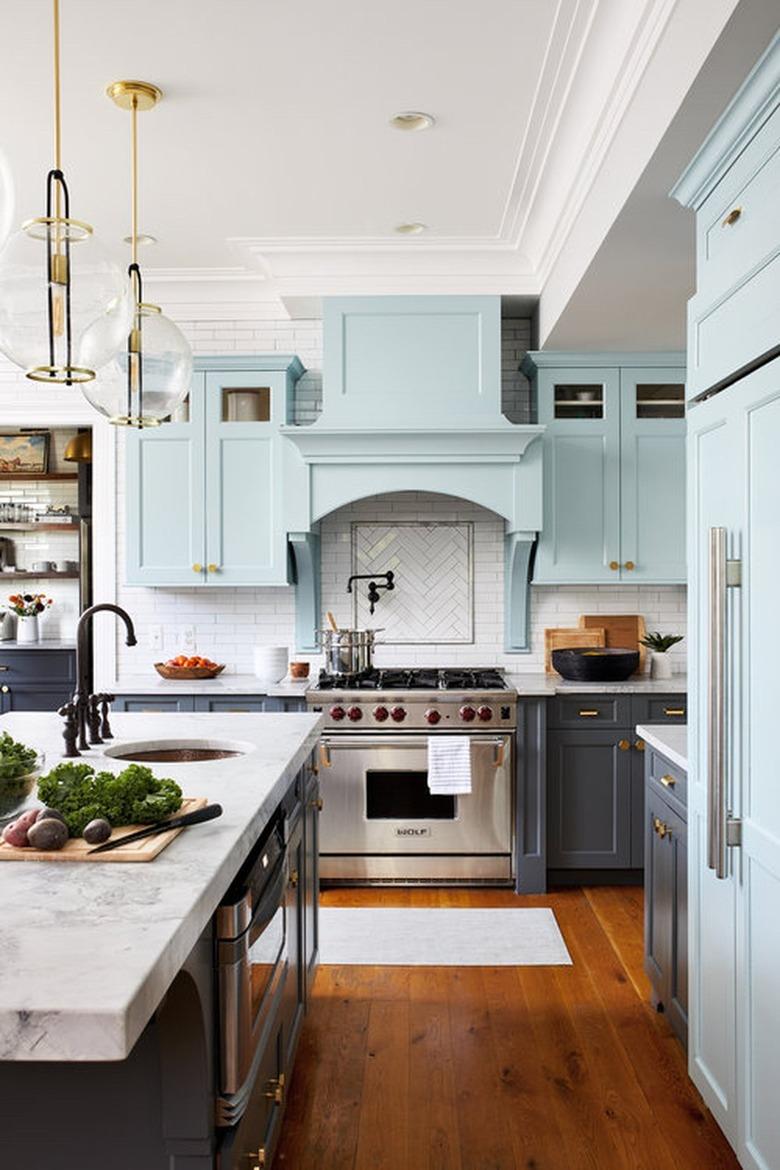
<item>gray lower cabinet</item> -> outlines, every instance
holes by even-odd
[[[0,643],[0,714],[16,711],[55,711],[72,697],[75,686],[75,651],[67,649],[5,650]]]
[[[555,696],[549,703],[547,745],[547,868],[558,880],[611,880],[626,880],[618,871],[639,871],[643,867],[645,848],[644,744],[636,736],[635,727],[639,722],[672,723],[686,721],[685,695],[577,694]]]
[[[687,820],[685,802],[685,776],[659,753],[647,752],[645,823],[645,969],[652,986],[652,999],[658,1009],[665,1012],[673,1029],[687,1047],[688,991],[687,903]]]
[[[116,696],[112,706],[115,711],[126,712],[148,712],[161,711],[184,712],[246,712],[250,713],[267,712],[306,711],[306,705],[303,699],[258,695],[195,695],[191,694],[169,695],[120,695]]]
[[[314,766],[309,769],[305,791],[304,814],[304,847],[303,912],[303,950],[306,998],[310,997],[319,954],[319,822],[322,804],[318,774]]]
[[[631,757],[629,751],[620,749],[613,731],[552,731],[548,741],[548,867],[553,868],[627,868],[631,866]]]

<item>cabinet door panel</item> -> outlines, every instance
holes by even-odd
[[[224,389],[257,388],[260,382],[268,383],[271,397],[284,393],[278,374],[237,372],[229,375],[207,374],[206,379],[207,420],[206,493],[207,538],[207,564],[215,567],[206,573],[210,585],[263,584],[288,584],[287,544],[281,516],[281,490],[282,473],[280,447],[274,422],[225,421],[223,399]]]
[[[548,865],[552,868],[628,868],[631,863],[631,772],[632,752],[618,747],[619,732],[553,732],[548,738]]]
[[[666,831],[671,817],[667,807],[651,789],[647,791],[645,826],[645,967],[652,984],[656,1000],[666,1008],[669,998],[671,979],[675,881],[675,861],[672,836]],[[656,826],[660,822],[665,834],[661,836]]]
[[[194,585],[203,583],[204,573],[193,568],[205,560],[203,375],[195,375],[190,395],[190,421],[186,423],[167,423],[158,428],[139,430],[130,429],[126,437],[127,475],[127,530],[125,579],[128,584],[147,585]]]
[[[681,583],[686,581],[685,513],[685,461],[684,370],[678,368],[660,369],[621,369],[621,577],[622,581]],[[647,398],[643,406],[642,391],[679,394],[679,408],[673,398]],[[664,411],[680,417],[662,417]]]
[[[545,369],[539,373],[539,421],[549,426],[544,438],[544,518],[535,560],[534,577],[535,583],[584,582],[618,581],[618,570],[610,569],[610,562],[619,562],[619,470],[620,408],[618,370],[568,369],[554,373]],[[595,406],[575,396],[586,393],[596,394],[601,405]]]
[[[303,941],[304,924],[303,912],[305,859],[304,850],[304,817],[300,815],[289,831],[288,854],[290,875],[286,898],[288,962],[283,1000],[285,1068],[291,1068],[302,1021],[305,998],[305,965]]]
[[[305,860],[304,913],[304,958],[307,999],[310,994],[318,961],[319,947],[319,926],[318,911],[319,889],[319,811],[320,789],[316,774],[311,773],[311,779],[306,788],[304,838]]]

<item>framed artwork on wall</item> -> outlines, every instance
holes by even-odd
[[[0,475],[17,475],[46,474],[48,470],[49,458],[50,434],[46,432],[0,434]]]

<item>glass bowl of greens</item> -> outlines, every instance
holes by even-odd
[[[34,790],[38,779],[45,767],[45,755],[15,740],[6,731],[0,735],[0,821],[7,819],[16,814],[23,806]]]

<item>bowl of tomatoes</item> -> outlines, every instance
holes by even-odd
[[[187,680],[210,679],[220,674],[225,668],[225,664],[218,664],[206,657],[196,655],[188,656],[182,654],[174,657],[163,663],[154,663],[155,669],[163,678],[171,680]]]

